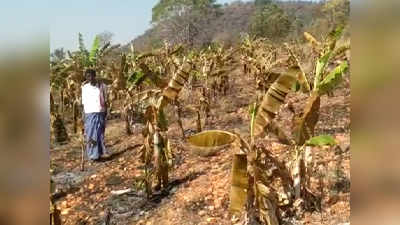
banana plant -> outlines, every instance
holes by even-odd
[[[266,92],[269,88],[272,83],[276,80],[279,74],[273,71],[274,68],[278,67],[283,65],[287,60],[287,58],[277,59],[277,52],[280,50],[271,44],[264,38],[251,39],[250,37],[245,37],[242,41],[240,48],[241,54],[240,61],[243,66],[244,73],[249,75],[255,79],[256,85],[256,89],[258,93],[258,97],[262,97]]]
[[[307,99],[302,113],[293,120],[293,128],[294,139],[292,145],[294,146],[295,154],[292,170],[292,176],[294,180],[295,194],[296,201],[300,202],[304,200],[310,200],[305,197],[310,195],[306,182],[305,184],[306,175],[301,168],[307,167],[306,165],[310,164],[312,159],[308,157],[309,153],[309,148],[304,148],[304,146],[314,135],[314,130],[319,118],[319,114],[321,97],[334,89],[340,82],[343,76],[348,69],[348,63],[345,61],[331,70],[327,70],[327,66],[332,59],[348,50],[348,46],[342,46],[335,49],[337,40],[341,37],[342,32],[342,28],[339,27],[332,31],[331,31],[325,40],[320,42],[316,40],[313,36],[307,33],[304,34],[305,38],[309,41],[314,51],[319,53],[319,57],[316,61],[313,85],[310,85],[307,80],[299,60],[287,44],[286,47],[300,70],[300,72],[297,78],[303,92],[310,94]]]
[[[182,46],[172,47],[166,44],[165,48],[153,52],[136,55],[132,49],[127,61],[129,67],[128,74],[130,74],[127,79],[128,89],[124,104],[124,113],[126,120],[127,131],[130,130],[129,125],[130,116],[132,119],[132,113],[140,106],[136,103],[140,104],[136,99],[138,95],[131,94],[132,89],[141,90],[145,84],[154,88],[161,90],[174,88],[176,85],[181,88],[188,78],[183,79],[175,74],[182,74],[182,72],[177,70],[185,63],[184,59],[181,61],[175,56],[183,50]],[[181,106],[178,101],[172,100],[170,103],[176,107],[178,111],[178,115],[180,115]],[[184,135],[180,116],[178,116],[178,122]],[[169,82],[173,82],[174,87],[168,87]],[[160,66],[167,69],[157,71]],[[165,78],[169,76],[173,78],[169,81]],[[154,61],[157,62],[155,65]]]
[[[272,121],[276,116],[280,107],[284,102],[286,96],[291,90],[291,86],[295,83],[297,75],[300,72],[297,66],[288,70],[285,74],[281,74],[271,86],[264,97],[262,102],[259,106],[255,105],[251,111],[252,115],[250,130],[251,137],[250,144],[245,140],[241,138],[239,134],[232,132],[214,130],[202,132],[188,138],[188,141],[191,145],[200,147],[211,146],[219,146],[234,143],[238,148],[233,158],[232,175],[232,183],[230,197],[230,210],[235,213],[241,213],[245,207],[247,210],[248,218],[258,218],[266,224],[279,225],[278,214],[278,207],[290,204],[292,188],[292,181],[290,173],[286,167],[266,151],[260,149],[255,146],[255,138],[259,138],[263,136],[267,133],[276,133],[283,140],[288,141],[288,139],[277,125]],[[285,193],[281,194],[273,187],[269,184],[279,178],[283,183]],[[271,167],[262,164],[261,155],[267,157]],[[259,214],[255,215],[255,208],[257,208]],[[278,168],[272,172],[271,168]],[[270,173],[265,174],[266,171],[270,171]]]
[[[296,119],[296,128],[295,133],[297,145],[303,145],[305,141],[314,135],[314,128],[318,120],[320,104],[320,97],[332,91],[341,81],[344,74],[348,71],[349,66],[346,60],[332,70],[328,70],[327,66],[332,59],[344,53],[349,47],[347,45],[336,48],[335,49],[337,40],[341,37],[343,29],[342,27],[338,27],[330,32],[323,42],[319,42],[310,34],[306,33],[304,34],[307,40],[308,40],[315,50],[319,52],[320,57],[317,59],[314,74],[314,79],[312,87],[309,92],[309,97],[307,100],[306,106],[301,117]],[[289,52],[295,57],[301,71],[302,77],[306,78],[299,61],[295,56],[292,51]],[[306,91],[310,85],[308,84],[307,79],[303,79],[302,86],[306,86]]]
[[[202,77],[205,81],[205,88],[211,92],[206,95],[216,97],[217,92],[225,95],[229,85],[229,77],[228,75],[231,70],[231,66],[234,62],[234,54],[240,50],[231,48],[224,50],[223,46],[216,45],[212,48],[211,46],[206,49],[201,51],[199,57],[199,66],[201,73]]]
[[[190,63],[184,62],[177,71],[164,89],[155,89],[146,91],[138,94],[132,98],[145,105],[144,120],[146,126],[142,133],[145,139],[145,141],[141,148],[141,156],[145,163],[144,180],[147,195],[148,199],[152,193],[152,184],[153,176],[156,176],[158,182],[155,189],[166,188],[168,184],[168,169],[170,166],[168,163],[172,154],[166,136],[163,132],[167,131],[168,127],[167,121],[164,112],[164,107],[177,101],[178,95],[182,88],[184,83],[188,80],[189,72],[191,68]]]
[[[280,75],[272,82],[262,100],[260,106],[256,103],[250,111],[252,116],[250,127],[251,140],[249,145],[236,134],[232,133],[231,136],[236,137],[240,144],[240,151],[234,156],[232,170],[232,181],[230,210],[236,212],[241,212],[246,205],[248,218],[256,217],[266,224],[279,224],[277,212],[281,207],[294,206],[295,201],[300,197],[301,180],[299,164],[301,157],[297,157],[293,164],[295,168],[288,168],[282,163],[269,154],[269,152],[255,147],[255,139],[263,137],[266,134],[275,134],[280,142],[288,145],[298,154],[308,145],[313,142],[313,138],[306,142],[315,133],[311,132],[309,136],[303,136],[305,141],[299,141],[295,133],[296,138],[292,139],[286,135],[277,122],[274,120],[284,102],[286,96],[292,89],[293,85],[297,82],[303,82],[304,85],[309,84],[301,67],[295,61],[295,65],[289,68],[286,74]],[[329,57],[326,57],[319,61],[317,74],[324,74],[318,76],[319,81],[313,87],[310,97],[309,103],[305,106],[300,130],[304,133],[304,127],[308,126],[313,129],[319,118],[311,115],[319,109],[319,96],[334,88],[338,83],[348,64],[341,65],[326,75],[324,64]],[[218,146],[221,141],[214,140],[223,135],[206,135],[212,132],[218,131],[205,131],[189,138],[188,142],[194,145],[200,145],[192,140],[202,138],[203,145]],[[277,176],[281,179],[284,192],[280,192],[271,185]],[[258,209],[258,215],[254,215],[257,213],[254,208]],[[331,49],[335,45],[329,44]],[[272,172],[271,168],[278,168]],[[230,140],[227,137],[222,140]],[[261,162],[267,160],[267,164]],[[221,143],[231,143],[228,141]],[[305,90],[309,89],[306,85]]]

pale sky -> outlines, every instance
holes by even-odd
[[[87,48],[89,48],[95,36],[104,31],[108,31],[114,34],[113,39],[113,43],[125,44],[142,34],[151,27],[150,23],[151,19],[152,7],[160,0],[83,0],[53,1],[47,0],[38,5],[38,1],[25,0],[22,7],[18,4],[14,4],[24,15],[31,19],[46,18],[44,25],[48,23],[50,34],[50,51],[62,47],[69,50],[76,50],[78,47],[78,32],[82,33]],[[238,0],[217,0],[218,4],[230,3]],[[27,21],[22,28],[28,30],[33,29]],[[240,0],[244,2],[254,1],[252,0]],[[313,2],[318,0],[309,0]],[[24,30],[19,31],[22,34]]]
[[[64,49],[70,49],[74,50],[78,48],[78,33],[81,32],[84,38],[86,47],[89,48],[96,34],[98,34],[104,31],[109,31],[113,33],[113,43],[125,44],[140,35],[144,33],[147,29],[151,27],[151,9],[159,0],[79,0],[71,0],[69,1],[53,1],[49,4],[51,9],[48,13],[50,14],[50,50],[52,51],[57,48],[64,47]],[[220,4],[233,2],[235,0],[217,0]],[[244,2],[251,0],[242,0]]]
[[[13,51],[34,45],[47,43],[50,38],[50,50],[63,47],[64,49],[75,50],[78,48],[78,33],[81,32],[84,37],[86,47],[89,48],[96,34],[106,31],[110,31],[114,34],[113,43],[125,44],[143,33],[151,27],[151,8],[160,0],[71,0],[67,1],[35,0],[10,0],[2,2],[0,13],[0,27],[2,27],[0,41],[0,50],[10,49]],[[237,0],[216,0],[221,4],[233,2]],[[253,0],[242,0],[240,1],[247,2]]]

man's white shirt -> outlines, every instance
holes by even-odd
[[[89,83],[87,83],[82,86],[82,103],[84,107],[84,112],[87,113],[103,112],[106,110],[105,109],[101,107],[100,100],[100,89],[98,86],[94,86]],[[103,85],[104,90],[106,85],[102,84],[100,84]]]

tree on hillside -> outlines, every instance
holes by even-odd
[[[99,37],[99,43],[100,47],[102,47],[106,45],[107,43],[111,43],[112,39],[114,35],[112,32],[108,31],[105,31],[96,35]]]
[[[272,3],[272,0],[255,0],[254,3],[254,5],[258,7],[270,4]]]
[[[170,1],[162,0],[153,8],[153,23],[155,23],[161,39],[165,40],[173,44],[181,43],[190,47],[197,46],[211,41],[213,34],[210,33],[209,24],[218,17],[219,5],[215,3],[215,0],[168,0]]]
[[[287,36],[290,32],[291,22],[288,16],[276,3],[270,3],[258,8],[252,18],[250,30],[252,34],[258,37],[266,37],[272,40],[278,40]]]
[[[50,55],[50,60],[54,62],[58,62],[64,59],[66,55],[66,51],[65,53],[64,48],[57,48],[59,49],[55,49]]]
[[[349,18],[350,10],[350,0],[330,0],[325,2],[324,6],[322,11],[328,16],[329,22],[334,28],[338,25],[345,25],[347,22]]]
[[[216,4],[216,0],[160,0],[152,9],[152,23],[157,23],[165,19],[176,16],[180,16],[184,13],[188,11],[188,10],[203,11],[210,8],[218,8],[222,5]]]

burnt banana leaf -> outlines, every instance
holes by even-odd
[[[296,76],[301,70],[297,67],[292,67],[286,74],[282,74],[271,86],[266,93],[260,106],[258,109],[254,129],[254,133],[255,137],[260,136],[265,134],[265,129],[270,123],[274,119],[278,112],[280,107],[284,102],[286,95],[290,92],[293,85],[296,81]]]

